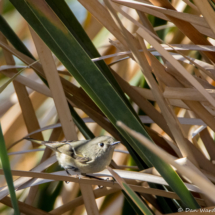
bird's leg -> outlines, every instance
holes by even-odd
[[[66,173],[69,175],[71,175],[68,170],[69,169],[65,169]],[[66,184],[70,183],[68,182],[70,181],[65,181]]]
[[[66,173],[69,175],[71,175],[68,170],[69,169],[65,169]]]
[[[78,172],[80,170],[77,168],[72,166],[70,169],[75,172]],[[77,173],[76,178],[79,177],[80,180],[80,174],[79,176]]]
[[[71,167],[65,169],[66,173],[69,175],[71,175],[68,170],[71,169],[71,170],[77,172],[75,171],[79,171],[79,169],[75,167],[71,166]],[[68,184],[70,182],[66,181],[64,182]]]
[[[71,175],[68,170],[70,169],[75,172],[78,172],[79,170],[79,169],[73,166],[70,167],[65,169],[65,170],[69,176],[70,175]],[[78,176],[80,180],[80,175],[77,174],[76,177]],[[64,181],[67,183],[70,183],[66,181]]]

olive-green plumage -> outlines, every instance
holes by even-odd
[[[68,173],[68,169],[81,172],[82,174],[87,173],[92,173],[99,172],[105,169],[106,166],[110,164],[116,144],[120,142],[115,142],[113,138],[108,136],[101,136],[95,138],[91,140],[71,141],[64,141],[60,142],[52,141],[42,141],[36,140],[29,138],[25,138],[36,143],[44,145],[50,148],[56,152],[56,156],[59,163]]]

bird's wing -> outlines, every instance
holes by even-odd
[[[84,164],[92,160],[90,158],[83,155],[79,152],[77,154],[77,146],[79,146],[86,143],[85,139],[84,141],[68,141],[54,142],[44,144],[55,149],[55,151],[65,154],[72,157],[72,158],[81,163]]]
[[[83,164],[85,164],[91,161],[91,158],[78,154],[74,154],[72,157],[77,161]]]
[[[72,145],[73,152],[74,152],[71,156],[77,161],[83,164],[87,164],[86,163],[91,161],[91,158],[90,158],[83,154],[81,150],[80,151],[81,147],[83,150],[83,146],[88,142],[90,141],[88,140],[79,140],[81,141],[77,141],[69,143],[68,143],[71,147]]]

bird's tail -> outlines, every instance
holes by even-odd
[[[64,147],[66,144],[66,149],[67,148],[71,146],[67,144],[63,141],[62,142],[54,141],[47,141],[37,140],[27,137],[25,138],[23,139],[25,139],[36,143],[42,145],[44,145],[57,152],[62,152],[61,150],[62,148],[60,147]]]
[[[41,145],[45,145],[45,142],[41,140],[37,140],[29,137],[25,137],[27,138],[23,138],[30,141]]]

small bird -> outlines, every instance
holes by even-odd
[[[53,141],[43,141],[37,140],[30,138],[24,138],[33,142],[44,145],[50,148],[56,152],[56,156],[59,163],[66,171],[68,175],[70,175],[69,170],[80,172],[82,175],[86,175],[86,173],[92,173],[99,172],[105,169],[106,166],[110,164],[113,154],[115,146],[121,141],[114,141],[114,138],[109,136],[101,136],[90,140],[70,141],[59,141],[61,142]]]

